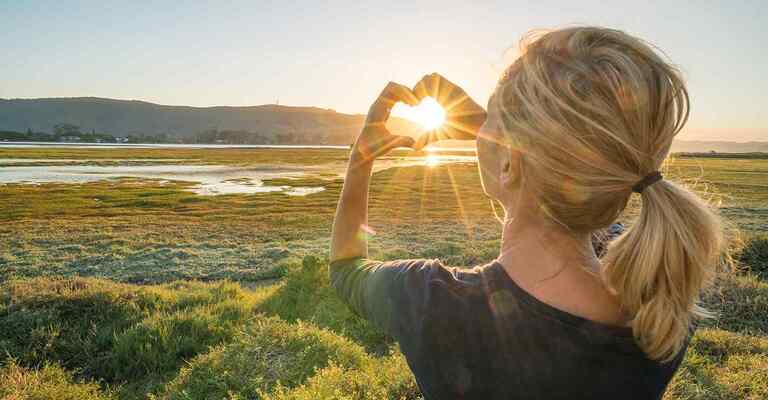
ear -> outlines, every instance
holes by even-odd
[[[522,169],[522,155],[518,149],[508,148],[500,158],[500,183],[502,188],[508,190],[514,189],[519,183],[521,179]]]

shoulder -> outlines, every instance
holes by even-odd
[[[434,317],[455,320],[470,316],[462,313],[478,314],[480,308],[485,308],[488,304],[487,300],[489,289],[494,286],[490,276],[486,272],[486,266],[464,267],[446,266],[440,260],[434,259],[426,263],[428,272],[425,276],[425,291],[429,293],[427,306],[430,314]]]
[[[438,259],[426,260],[425,265],[429,272],[428,277],[428,284],[437,287],[442,287],[465,291],[471,291],[481,289],[486,278],[484,274],[485,266],[463,267],[447,266]]]

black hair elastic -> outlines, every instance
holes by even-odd
[[[632,191],[636,193],[642,193],[644,189],[664,178],[663,177],[660,171],[655,171],[645,176],[643,179],[642,179],[632,186]]]

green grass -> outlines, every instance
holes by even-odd
[[[739,252],[737,256],[739,260],[743,265],[748,266],[750,272],[754,273],[764,280],[768,280],[768,235],[756,236],[746,244]]]
[[[93,382],[80,382],[73,378],[72,373],[55,364],[46,364],[37,369],[29,369],[21,367],[13,360],[9,360],[0,369],[0,399],[9,400],[109,400],[113,398],[111,393],[102,391],[99,385]]]
[[[316,371],[327,367],[330,371],[362,369],[355,374],[372,374],[382,365],[381,356],[403,365],[402,355],[392,349],[392,342],[369,324],[353,315],[333,294],[326,281],[327,265],[309,257],[300,266],[296,264],[283,282],[247,290],[235,283],[178,282],[169,284],[140,286],[90,278],[36,279],[6,282],[2,287],[0,309],[0,349],[15,365],[33,369],[51,362],[75,373],[77,379],[100,382],[114,388],[118,398],[134,399],[153,393],[161,398],[214,398],[233,391],[251,399],[260,391],[266,393],[273,389],[286,396],[290,388],[304,385]],[[379,381],[386,389],[395,384],[399,391],[416,392],[415,383],[405,369],[399,373],[399,381]],[[410,385],[403,390],[403,381]]]
[[[37,279],[5,283],[0,319],[1,350],[14,358],[17,366],[34,369],[52,362],[76,373],[71,382],[101,382],[103,387],[112,387],[116,397],[126,399],[142,398],[149,393],[163,399],[247,398],[311,399],[316,398],[391,398],[416,399],[418,391],[401,355],[390,340],[366,322],[354,317],[332,294],[325,279],[328,264],[309,258],[300,266],[295,264],[284,281],[248,290],[235,283],[188,283],[139,286],[89,278]],[[709,294],[708,305],[726,318],[708,321],[697,333],[681,372],[674,380],[667,399],[721,399],[762,398],[768,394],[765,384],[768,341],[764,317],[768,303],[768,284],[750,275],[725,277],[727,292]]]
[[[0,398],[39,399],[67,398],[248,399],[418,399],[418,389],[401,354],[392,340],[350,312],[327,284],[327,252],[331,223],[341,183],[329,176],[296,180],[276,179],[268,183],[326,187],[325,191],[301,198],[277,193],[204,197],[186,191],[190,183],[128,179],[80,184],[0,185],[0,366]],[[703,322],[665,399],[767,399],[768,285],[765,274],[768,221],[768,159],[681,158],[670,161],[666,175],[689,184],[718,204],[730,227],[742,233],[744,244],[734,244],[734,255],[741,268],[723,275],[704,301],[719,317]],[[473,265],[493,260],[498,250],[500,229],[481,190],[473,164],[389,169],[375,174],[371,190],[370,224],[376,231],[369,246],[373,258],[437,257],[451,265]],[[271,163],[333,165],[344,161],[345,151],[152,149],[0,149],[0,158],[94,159],[101,163],[122,163],[119,159],[181,160],[185,162],[240,165]],[[634,198],[623,220],[630,221],[637,211]]]
[[[275,294],[266,299],[259,307],[259,311],[269,315],[273,315],[290,322],[299,321],[307,321],[318,327],[329,329],[360,344],[373,354],[382,354],[387,352],[392,341],[366,321],[355,316],[336,294],[329,284],[326,262],[320,262],[312,256],[308,256],[303,260],[301,268],[294,268],[286,278],[283,285],[276,289]]]
[[[713,310],[717,311],[717,318],[705,320],[704,325],[708,327],[723,329],[736,333],[764,337],[768,337],[768,282],[763,280],[752,274],[741,274],[737,275],[723,274],[716,285],[704,296],[704,304]]]
[[[161,286],[138,286],[88,278],[54,279],[37,278],[28,280],[6,282],[0,291],[0,352],[23,365],[32,367],[53,361],[86,377],[117,385],[127,384],[131,391],[151,389],[171,376],[182,366],[183,360],[207,350],[209,346],[230,340],[240,327],[255,317],[255,307],[274,289],[266,288],[257,293],[245,291],[235,283],[207,284],[181,281]]]
[[[746,399],[755,400],[768,398],[768,346],[768,338],[761,336],[747,336],[721,330],[701,329],[695,336],[686,355],[685,361],[669,388],[664,399]]]
[[[335,364],[317,371],[304,385],[294,388],[279,387],[268,395],[264,399],[289,400],[340,399],[390,399],[395,400],[420,399],[420,394],[402,354],[398,354],[383,358],[368,358],[356,369],[347,369]]]
[[[330,151],[322,149],[301,149],[301,157],[294,157],[296,150],[290,149],[222,148],[119,148],[111,149],[89,148],[6,148],[0,149],[0,159],[8,158],[19,159],[46,159],[52,164],[59,160],[94,160],[94,164],[104,164],[111,165],[117,160],[142,160],[158,162],[165,160],[181,160],[187,164],[213,164],[242,165],[268,163],[293,164],[308,164],[315,165],[328,163],[336,161],[342,162],[346,160],[345,151]]]
[[[348,370],[361,368],[370,358],[360,346],[331,332],[303,323],[292,324],[277,318],[265,318],[252,323],[228,344],[215,348],[191,361],[165,388],[160,398],[172,400],[224,398],[230,393],[236,393],[243,398],[258,398],[274,389],[278,384],[282,388],[291,388],[301,385],[319,369],[332,365]]]

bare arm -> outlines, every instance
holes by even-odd
[[[345,179],[333,224],[330,261],[367,256],[367,242],[365,228],[367,224],[368,190],[375,158],[387,153],[397,147],[412,147],[415,141],[409,137],[393,135],[384,127],[394,103],[403,102],[413,106],[419,102],[408,87],[390,82],[371,106],[363,129],[352,149]]]
[[[350,162],[337,208],[333,225],[330,261],[355,257],[368,257],[367,242],[363,228],[367,223],[368,190],[373,163],[366,163],[356,167]]]

